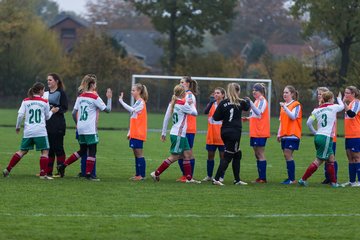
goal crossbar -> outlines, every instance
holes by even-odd
[[[211,77],[201,77],[191,76],[191,78],[197,81],[218,81],[239,82],[250,82],[255,83],[259,82],[268,83],[267,99],[268,99],[269,110],[270,110],[271,102],[271,98],[272,80],[270,79],[257,79],[237,78],[231,78]],[[157,79],[180,80],[184,77],[182,76],[174,76],[154,75],[143,75],[135,74],[133,75],[132,76],[132,82],[131,86],[135,84],[137,79]],[[131,98],[131,105],[135,104],[134,103],[134,98]]]

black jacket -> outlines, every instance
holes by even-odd
[[[49,95],[48,99],[50,106],[50,108],[55,107],[59,107],[59,111],[53,115],[50,119],[46,121],[46,126],[48,134],[54,134],[56,133],[61,134],[65,134],[66,128],[66,124],[64,114],[68,109],[68,102],[67,97],[64,91],[60,89],[55,90],[57,91],[51,92],[49,90]]]

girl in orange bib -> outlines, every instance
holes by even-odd
[[[298,150],[300,142],[302,130],[302,108],[300,102],[298,102],[298,92],[293,86],[289,85],[284,88],[283,94],[284,102],[280,102],[281,109],[279,118],[280,124],[277,137],[278,141],[281,142],[281,145],[286,162],[287,168],[288,178],[283,181],[282,184],[292,184],[296,183],[295,178],[295,163],[293,158],[293,154],[294,150]]]
[[[201,181],[212,181],[213,172],[214,166],[214,161],[216,149],[220,150],[219,151],[220,160],[224,158],[224,144],[221,138],[221,131],[222,121],[215,121],[212,117],[216,109],[219,104],[226,96],[226,92],[224,88],[216,87],[214,91],[206,108],[204,111],[205,114],[208,114],[208,127],[206,141],[206,150],[208,151],[207,170],[207,176]]]
[[[143,144],[146,140],[147,134],[147,115],[146,102],[148,99],[148,94],[146,86],[140,83],[136,83],[138,84],[133,85],[131,93],[136,101],[134,105],[130,106],[123,101],[123,93],[121,93],[119,97],[119,101],[125,109],[131,113],[130,122],[130,128],[128,133],[129,145],[133,150],[135,158],[135,175],[129,179],[136,181],[144,180],[146,171],[146,162],[143,153]]]

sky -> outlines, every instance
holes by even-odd
[[[86,5],[87,0],[53,0],[58,3],[60,11],[62,10],[67,11],[73,11],[79,14],[83,15],[86,11],[85,5]]]

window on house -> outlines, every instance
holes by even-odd
[[[61,38],[65,38],[72,39],[76,38],[76,30],[73,28],[65,28],[61,29]]]

